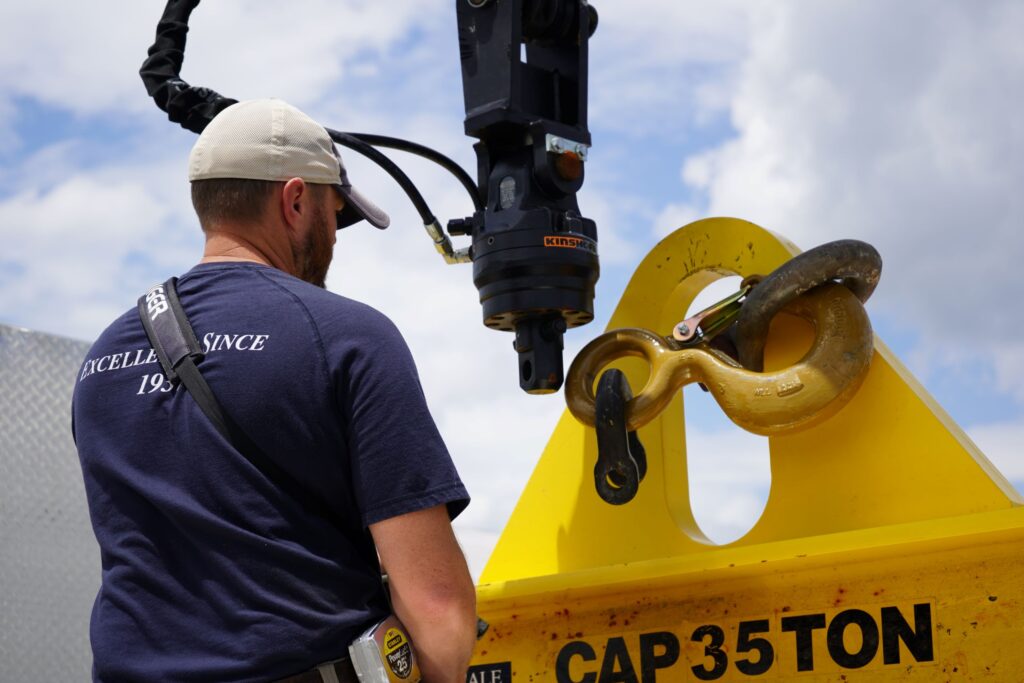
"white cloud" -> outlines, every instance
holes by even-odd
[[[17,274],[5,279],[0,294],[0,314],[24,326],[84,338],[94,338],[105,324],[124,311],[156,276],[150,274],[178,261],[188,248],[198,248],[198,234],[186,235],[170,227],[177,212],[170,196],[164,190],[176,169],[158,166],[124,167],[107,167],[91,173],[75,172],[50,187],[27,187],[0,202],[0,237],[5,245],[3,262]],[[61,158],[49,149],[42,154],[50,158]]]
[[[1024,424],[1017,422],[1004,422],[976,426],[969,430],[970,437],[985,455],[1007,479],[1014,483],[1019,491],[1024,485]]]
[[[591,50],[600,51],[608,44],[633,64],[639,76],[646,69],[656,66],[668,66],[677,70],[680,64],[697,62],[718,63],[731,63],[745,53],[750,21],[750,15],[744,3],[730,0],[710,4],[695,0],[635,0],[628,3],[605,2],[595,4],[599,14],[599,27],[591,45]]]
[[[995,344],[988,347],[996,369],[996,384],[999,390],[1016,398],[1020,403],[1024,404],[1024,361],[1024,344],[1016,339],[1010,340],[1001,339]]]
[[[591,119],[599,126],[630,136],[642,134],[660,137],[679,134],[693,122],[704,122],[710,113],[720,111],[724,102],[717,84],[728,78],[738,59],[745,53],[749,18],[743,4],[731,0],[709,3],[692,0],[635,0],[630,2],[595,2],[600,18],[598,29],[591,42]]]
[[[70,3],[51,0],[27,3],[7,3],[0,27],[0,90],[4,98],[13,96],[32,97],[52,105],[82,113],[134,106],[137,110],[145,93],[136,72],[152,39],[161,8],[157,3],[126,2],[102,4]]]
[[[787,2],[751,6],[753,30],[748,55],[743,59],[729,108],[738,136],[718,147],[685,160],[684,182],[705,194],[707,215],[739,215],[785,235],[805,248],[839,237],[862,238],[877,245],[887,263],[872,307],[919,332],[933,369],[940,358],[962,359],[972,353],[993,359],[1003,379],[997,389],[1023,396],[1017,387],[1024,385],[1024,348],[1014,342],[1024,333],[1021,317],[996,313],[993,292],[1014,292],[1019,258],[1024,251],[1024,196],[1018,191],[1024,182],[1024,127],[1016,113],[1024,102],[1024,51],[1011,27],[1024,24],[1024,5],[1008,1],[981,4],[914,2],[896,4],[841,2],[814,4]]]
[[[406,34],[412,24],[428,25],[444,16],[443,7],[411,0],[373,1],[292,0],[287,3],[269,3],[256,0],[222,0],[202,3],[194,12],[183,76],[195,85],[205,85],[233,97],[277,95],[304,105],[313,102],[343,76],[346,62],[364,51],[381,51]],[[6,5],[0,34],[0,94],[27,97],[80,114],[149,110],[151,106],[137,72],[153,39],[164,3],[136,2],[69,3],[58,0],[41,0]]]
[[[416,0],[397,0],[385,3],[372,0],[302,0],[285,3],[269,3],[258,0],[220,0],[201,4],[195,13],[191,31],[185,78],[240,99],[273,95],[286,99],[306,109],[347,79],[349,67],[366,53],[377,57],[407,35],[412,25],[423,31],[434,28],[446,18],[447,8],[435,3],[423,3]]]
[[[665,206],[655,218],[652,224],[652,233],[658,237],[665,237],[680,228],[703,217],[693,206],[683,203],[670,203]]]

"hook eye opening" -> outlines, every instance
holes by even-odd
[[[600,376],[617,361],[629,358],[638,358],[644,361],[646,373],[642,383],[636,383],[640,388],[634,390],[634,398],[646,390],[654,375],[656,359],[665,348],[664,341],[646,330],[636,329],[616,330],[603,347],[594,349],[593,355],[588,357],[587,362],[595,364],[587,370],[587,388],[590,400],[596,399],[596,389]],[[633,369],[639,369],[639,365],[633,364]]]

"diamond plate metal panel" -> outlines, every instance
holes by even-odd
[[[80,466],[70,430],[70,405],[74,378],[89,347],[87,343],[0,325],[0,681],[82,681],[90,678],[91,654],[88,638],[89,613],[100,581],[99,552],[89,520]]]

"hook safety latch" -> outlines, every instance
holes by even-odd
[[[730,328],[739,316],[745,298],[749,293],[763,278],[757,274],[744,279],[738,291],[675,325],[672,332],[673,339],[678,342],[680,347],[696,347],[706,342]]]

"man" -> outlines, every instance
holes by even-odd
[[[102,584],[90,620],[95,681],[329,681],[354,679],[345,659],[350,641],[389,612],[380,569],[388,572],[393,609],[407,627],[427,683],[464,682],[476,628],[474,589],[449,521],[469,503],[467,495],[429,413],[409,351],[394,325],[376,310],[323,290],[337,229],[364,219],[382,229],[390,219],[352,187],[327,132],[302,112],[276,99],[233,104],[212,121],[192,149],[189,165],[193,202],[207,241],[202,261],[178,280],[179,297],[206,355],[198,366],[227,415],[297,486],[283,486],[222,437],[185,388],[166,381],[134,308],[108,326],[89,352],[74,389],[73,422],[93,525],[102,553]]]

